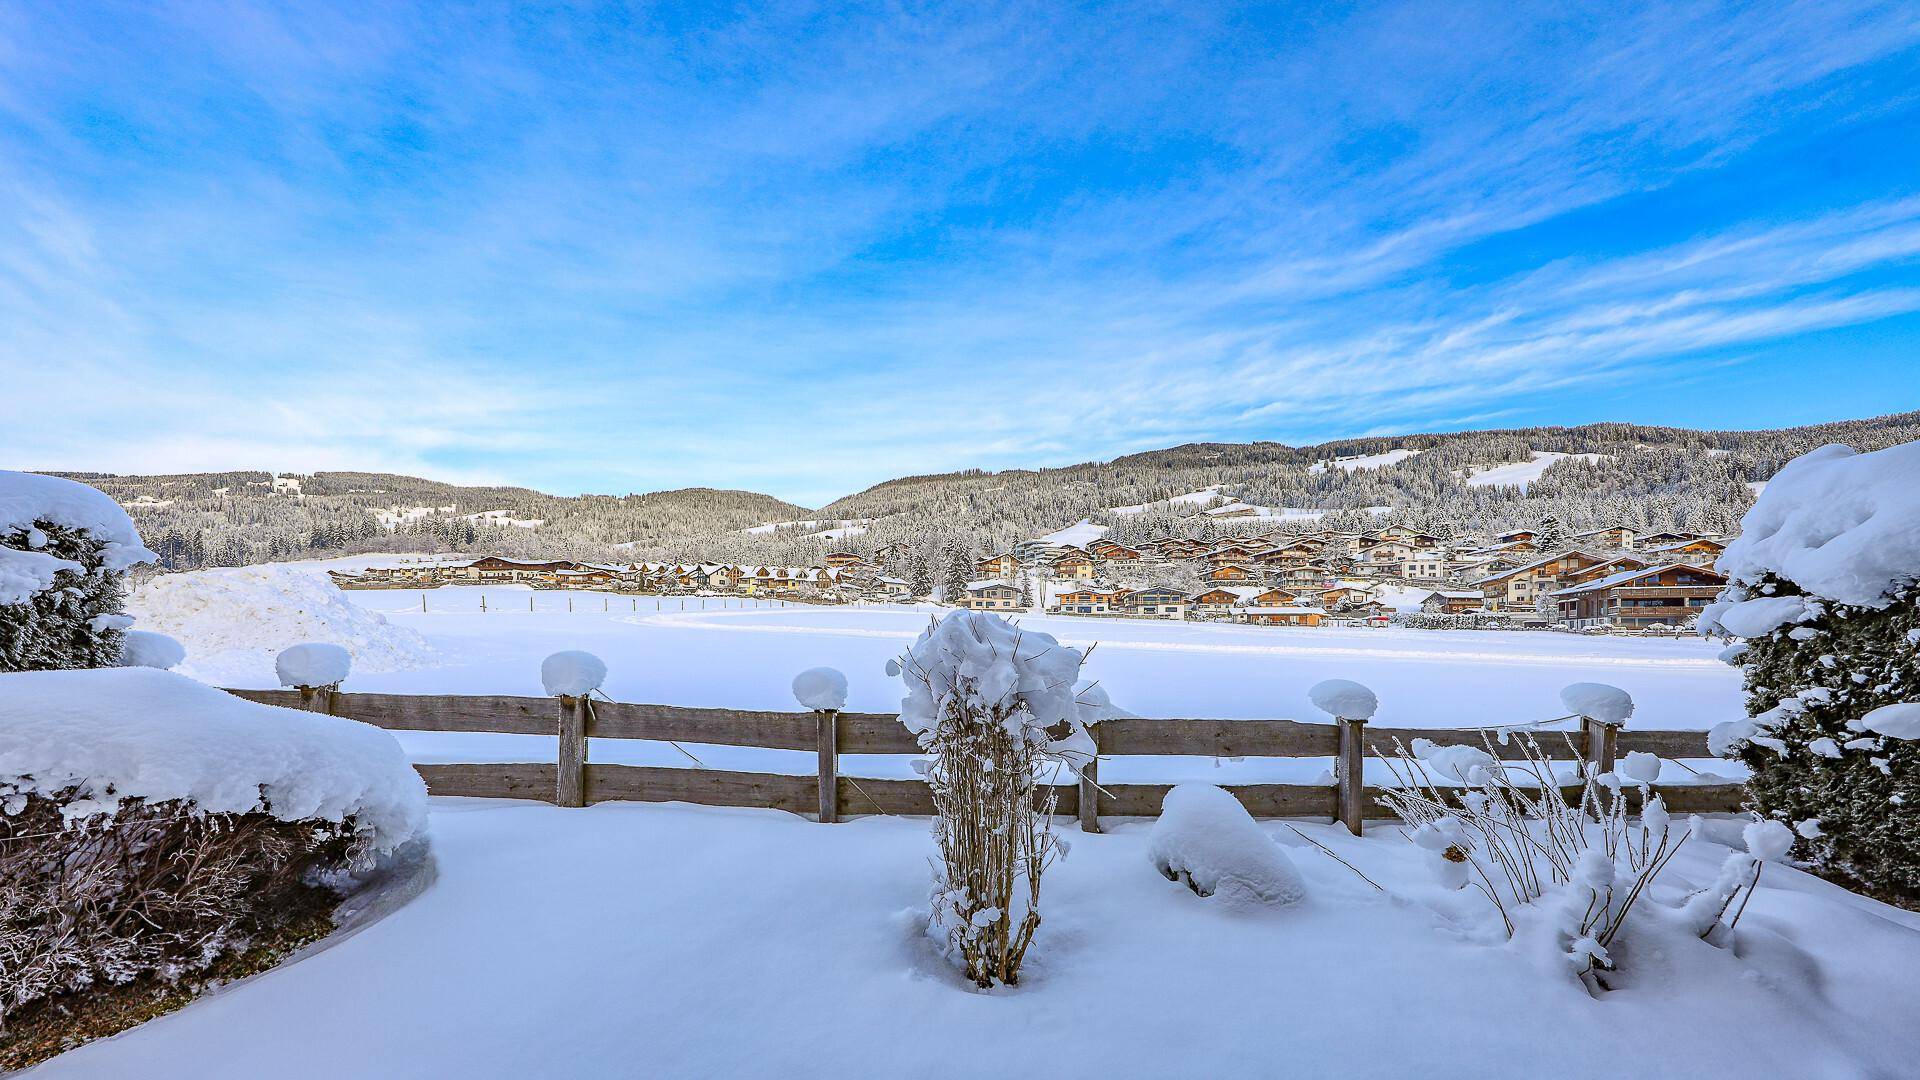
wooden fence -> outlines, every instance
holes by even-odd
[[[536,799],[574,807],[602,801],[680,801],[699,804],[780,809],[833,822],[848,814],[932,815],[935,806],[925,781],[842,777],[838,767],[841,754],[916,755],[922,750],[895,714],[727,710],[561,698],[374,694],[302,689],[228,691],[256,702],[324,712],[395,730],[559,736],[554,762],[416,765],[434,795]],[[1482,746],[1480,730],[1392,728],[1348,720],[1317,724],[1283,720],[1113,719],[1092,728],[1100,756],[1308,757],[1333,759],[1335,784],[1224,784],[1257,817],[1329,817],[1358,833],[1364,819],[1393,817],[1360,782],[1371,747],[1391,748],[1395,739]],[[591,763],[591,739],[632,739],[818,752],[815,775]],[[1085,768],[1079,783],[1058,791],[1057,812],[1078,816],[1086,831],[1099,831],[1100,816],[1156,816],[1172,784],[1099,784],[1097,760]],[[1583,718],[1584,754],[1606,771],[1620,754],[1643,750],[1667,759],[1709,757],[1704,731],[1633,730]],[[1672,813],[1730,812],[1740,809],[1744,788],[1740,784],[1660,785],[1660,792]],[[1494,747],[1505,759],[1521,757],[1517,741]],[[1554,732],[1542,744],[1550,753],[1561,741]]]

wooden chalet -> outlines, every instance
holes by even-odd
[[[1121,609],[1125,614],[1170,619],[1183,619],[1187,610],[1187,596],[1180,590],[1162,586],[1155,586],[1126,593],[1121,597]]]
[[[1294,626],[1319,626],[1327,613],[1317,608],[1290,605],[1274,606],[1257,605],[1243,608],[1237,613],[1240,619],[1250,624]]]
[[[1422,601],[1421,609],[1424,613],[1453,615],[1484,609],[1484,594],[1477,590],[1442,590],[1429,593]]]
[[[1697,620],[1700,610],[1713,601],[1725,586],[1728,578],[1712,569],[1695,564],[1679,563],[1645,568],[1625,570],[1611,576],[1562,589],[1553,594],[1563,620],[1576,629],[1612,627],[1623,629],[1644,629],[1657,625],[1681,629]]]
[[[1202,575],[1203,579],[1210,583],[1255,581],[1261,577],[1261,573],[1247,566],[1234,563],[1213,566]]]
[[[997,579],[991,579],[967,583],[963,597],[953,599],[954,606],[961,606],[974,610],[985,610],[1002,611],[1017,610],[1021,607],[1018,587]]]
[[[1084,589],[1057,594],[1055,598],[1055,609],[1063,613],[1074,614],[1106,614],[1119,610],[1122,598],[1126,595],[1125,590],[1098,590]]]
[[[1019,569],[1019,562],[1015,555],[1009,552],[1005,552],[991,556],[976,563],[975,572],[985,577],[998,577],[1010,579],[1016,575]]]

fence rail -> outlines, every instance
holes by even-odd
[[[663,801],[778,809],[834,821],[848,813],[932,814],[931,792],[923,780],[850,779],[839,774],[839,756],[846,754],[917,755],[921,748],[895,714],[752,711],[538,697],[374,694],[302,688],[273,690],[232,689],[229,693],[256,702],[328,713],[394,730],[559,736],[555,762],[416,765],[433,795],[535,799],[576,806],[605,801]],[[1482,730],[1378,727],[1349,719],[1326,725],[1285,720],[1127,719],[1102,721],[1092,729],[1101,756],[1321,757],[1334,759],[1334,784],[1224,784],[1257,817],[1325,816],[1358,830],[1361,819],[1393,817],[1360,782],[1370,751],[1419,738],[1443,745],[1482,745]],[[588,744],[595,738],[686,742],[819,753],[815,775],[591,763]],[[1084,829],[1098,832],[1100,816],[1156,816],[1172,784],[1099,784],[1097,761],[1087,766],[1079,784],[1056,789],[1056,812],[1079,817]],[[1668,759],[1709,757],[1704,731],[1631,730],[1588,720],[1582,732],[1568,733],[1585,756],[1609,770],[1618,754],[1641,750]],[[1740,784],[1660,785],[1668,809],[1677,813],[1736,811],[1744,790]],[[1521,756],[1517,739],[1493,747],[1504,759]]]

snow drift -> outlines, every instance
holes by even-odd
[[[424,638],[416,632],[389,624],[385,617],[349,602],[322,572],[274,564],[163,575],[143,585],[127,605],[141,627],[176,637],[187,650],[186,673],[215,682],[250,681],[272,686],[275,655],[289,646],[312,642],[337,644],[351,653],[354,668],[362,673],[404,670],[434,665],[436,656]]]
[[[1148,858],[1164,877],[1184,883],[1201,897],[1218,895],[1239,902],[1277,905],[1294,904],[1306,895],[1304,881],[1288,856],[1258,825],[1237,799],[1223,789],[1212,785],[1185,784],[1174,787],[1164,799],[1161,816],[1153,823]]]

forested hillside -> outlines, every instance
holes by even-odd
[[[1760,485],[1786,461],[1825,442],[1845,442],[1865,451],[1920,438],[1920,412],[1776,431],[1714,432],[1618,424],[1364,438],[1298,448],[1275,443],[1189,445],[1063,468],[905,477],[848,496],[816,511],[750,492],[692,488],[643,495],[558,497],[520,488],[464,487],[393,475],[333,472],[277,480],[264,471],[150,477],[65,473],[96,485],[133,509],[146,537],[171,567],[221,565],[367,551],[489,551],[507,555],[809,564],[830,545],[867,553],[894,541],[926,554],[987,553],[1087,518],[1110,527],[1118,540],[1154,533],[1316,527],[1312,515],[1215,521],[1201,512],[1230,498],[1256,505],[1262,514],[1325,510],[1319,524],[1356,529],[1395,521],[1443,534],[1538,526],[1550,515],[1569,531],[1620,523],[1638,529],[1733,530]],[[751,527],[782,521],[798,525],[749,533]],[[1211,489],[1219,496],[1164,501]]]

